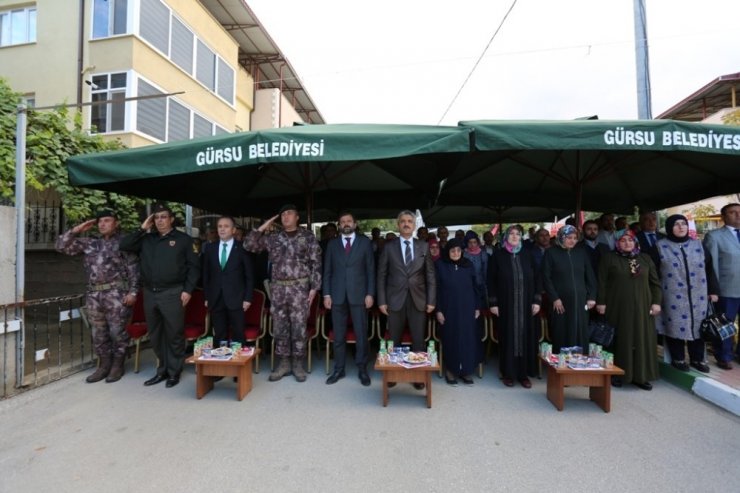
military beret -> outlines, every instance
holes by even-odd
[[[170,207],[164,203],[156,203],[152,208],[152,213],[168,212],[170,215],[174,215],[174,214]]]
[[[279,214],[281,214],[286,211],[292,210],[298,212],[298,209],[296,205],[294,204],[286,204],[281,207]]]
[[[117,216],[112,210],[108,209],[102,209],[97,211],[95,218],[98,219],[106,217],[111,217],[117,220]]]

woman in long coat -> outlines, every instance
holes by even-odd
[[[499,365],[503,383],[511,388],[516,380],[525,388],[532,388],[528,377],[537,375],[537,344],[538,340],[535,321],[535,315],[539,312],[541,303],[541,281],[535,260],[529,249],[522,249],[523,228],[516,225],[508,228],[503,237],[503,248],[495,250],[488,264],[488,300],[491,313],[498,318],[497,322],[499,343]]]
[[[546,249],[542,263],[542,273],[545,292],[552,303],[550,318],[550,335],[554,352],[560,352],[560,347],[580,346],[586,350],[589,342],[588,325],[589,316],[588,312],[595,304],[597,286],[595,276],[586,252],[580,248],[574,248],[578,240],[577,230],[572,225],[565,225],[557,232],[556,247]]]
[[[623,380],[628,383],[632,383],[645,390],[651,390],[652,386],[650,381],[658,379],[657,344],[654,316],[660,314],[662,294],[656,268],[651,258],[646,254],[640,253],[639,245],[632,230],[625,229],[615,232],[616,250],[604,255],[600,258],[598,281],[599,285],[596,309],[599,314],[606,314],[607,322],[615,328],[615,364],[625,371],[623,379],[617,377],[612,379],[614,386],[621,386]]]
[[[666,219],[666,237],[656,242],[661,264],[660,269],[663,292],[663,307],[662,324],[658,324],[659,330],[664,336],[664,340],[670,353],[673,366],[682,371],[689,371],[689,366],[684,359],[687,345],[691,366],[702,372],[709,372],[705,354],[705,344],[699,333],[701,322],[706,316],[710,298],[716,302],[718,290],[718,283],[705,254],[701,241],[690,238],[687,218],[682,215],[672,215]]]
[[[473,384],[472,376],[482,353],[482,343],[477,328],[477,319],[480,314],[480,302],[481,296],[478,290],[473,264],[462,256],[462,243],[456,239],[448,240],[443,257],[435,263],[437,280],[437,310],[436,317],[440,329],[444,363],[447,383],[455,385],[459,376],[465,384]]]

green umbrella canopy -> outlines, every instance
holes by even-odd
[[[73,185],[139,196],[186,203],[205,209],[237,215],[265,216],[274,214],[283,203],[292,202],[302,208],[338,211],[343,208],[368,209],[413,208],[426,206],[434,199],[445,170],[470,150],[470,129],[463,127],[447,127],[400,125],[339,124],[335,125],[309,125],[231,134],[195,140],[157,145],[121,151],[75,156],[67,160],[70,180]]]
[[[438,200],[438,205],[505,204],[509,206],[530,206],[630,213],[637,206],[644,210],[656,210],[713,196],[738,192],[740,188],[740,127],[663,120],[633,121],[578,120],[574,121],[462,121],[459,125],[475,129],[475,151],[463,159],[448,176]]]
[[[508,207],[504,206],[437,206],[422,210],[422,216],[425,224],[429,227],[433,227],[466,224],[501,224],[543,222],[552,222],[557,218],[561,219],[572,212],[561,209],[556,209],[547,207],[521,206]]]

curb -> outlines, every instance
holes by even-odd
[[[659,362],[659,367],[661,378],[714,404],[740,417],[740,391],[706,376],[692,369],[688,372],[683,372],[674,368],[670,364],[663,362]]]

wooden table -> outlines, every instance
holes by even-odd
[[[206,359],[198,359],[194,356],[187,358],[185,363],[194,364],[196,369],[196,398],[200,399],[211,390],[212,390],[217,377],[235,377],[237,381],[236,396],[240,402],[252,388],[252,360],[258,353],[260,349],[256,349],[251,355],[247,356],[240,355],[232,357],[230,360]]]
[[[560,412],[564,407],[564,388],[570,386],[589,386],[589,398],[602,408],[606,413],[610,412],[611,402],[611,377],[617,375],[624,375],[624,371],[616,366],[609,368],[581,369],[559,368],[550,364],[546,359],[542,358],[547,368],[547,397]]]
[[[383,377],[382,382],[382,403],[384,407],[387,407],[389,397],[388,394],[388,384],[392,382],[395,383],[407,382],[412,383],[425,383],[427,408],[431,408],[432,404],[432,381],[431,376],[433,372],[439,371],[441,365],[422,365],[411,368],[406,368],[400,365],[392,363],[387,363],[381,364],[376,361],[374,369],[381,372]]]

